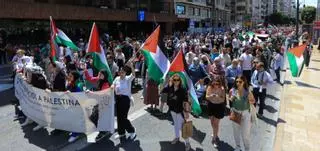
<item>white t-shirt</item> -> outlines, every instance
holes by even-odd
[[[124,53],[120,52],[122,53],[120,54],[116,52],[115,55],[115,59],[123,60],[123,63],[125,63],[125,57]]]
[[[221,60],[221,64],[225,66],[223,67],[228,67],[231,63],[231,59],[229,54],[221,54],[218,56]]]
[[[116,77],[114,81],[113,80],[113,84],[115,89],[115,94],[118,95],[125,95],[129,97],[131,97],[132,93],[131,95],[131,85],[134,78],[134,77],[131,73],[129,76],[125,76],[125,78],[123,79],[120,78],[120,76]]]
[[[240,48],[240,41],[236,38],[235,37],[232,41],[232,44],[233,48]]]
[[[239,60],[243,61],[242,62],[242,70],[251,70],[252,68],[252,62],[253,56],[250,54],[243,53],[240,57]]]

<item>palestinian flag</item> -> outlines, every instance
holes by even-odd
[[[202,111],[201,108],[200,104],[197,97],[194,87],[194,85],[192,81],[189,77],[185,69],[184,57],[183,52],[184,51],[180,50],[171,64],[168,72],[169,76],[171,76],[175,74],[177,74],[181,77],[183,86],[184,88],[189,89],[189,98],[191,99],[192,107],[192,112],[196,115],[200,115]]]
[[[304,52],[307,46],[308,45],[304,44],[290,49],[287,53],[287,55],[291,72],[293,77],[299,77],[303,68],[304,62],[303,52]]]
[[[153,32],[146,40],[143,44],[141,49],[144,56],[147,64],[147,69],[149,78],[157,82],[158,83],[162,83],[167,72],[170,66],[170,62],[161,50],[159,46],[158,47],[158,43],[160,32],[160,26],[158,26]]]
[[[87,50],[88,55],[92,55],[93,60],[93,64],[96,69],[101,70],[106,70],[108,74],[108,80],[110,84],[113,82],[113,79],[110,68],[109,67],[106,59],[105,52],[102,46],[101,47],[99,35],[97,27],[95,23],[93,23],[93,24],[89,40]]]
[[[70,39],[63,31],[57,28],[54,21],[50,15],[50,27],[51,31],[50,46],[52,47],[51,50],[51,55],[54,59],[56,55],[60,56],[57,54],[59,50],[58,44],[69,48],[73,50],[79,50],[79,49]]]
[[[50,39],[50,55],[54,61],[58,61],[59,58],[58,59],[57,56],[59,57],[59,56],[58,52],[59,54],[60,50],[57,43],[56,42],[56,36],[58,31],[56,27],[55,23],[52,19],[52,17],[50,17],[50,32],[51,30]]]
[[[243,35],[239,33],[238,38],[240,41],[244,41],[245,40],[244,35]]]

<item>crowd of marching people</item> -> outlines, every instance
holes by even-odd
[[[207,108],[205,114],[209,115],[212,128],[212,142],[215,148],[219,145],[219,121],[228,115],[232,121],[234,137],[236,144],[236,150],[240,150],[240,143],[242,139],[246,151],[250,150],[250,128],[256,116],[260,117],[264,116],[265,102],[268,86],[276,82],[282,85],[280,75],[284,62],[284,54],[287,49],[292,46],[293,32],[291,27],[275,27],[271,29],[264,28],[248,31],[239,29],[223,33],[177,33],[165,36],[161,41],[162,45],[161,49],[170,61],[174,59],[179,50],[183,51],[188,74],[193,84],[199,101],[203,108]],[[132,140],[136,138],[135,128],[128,119],[128,114],[132,100],[131,88],[141,85],[144,91],[141,97],[145,105],[150,105],[150,111],[165,114],[164,105],[167,104],[174,123],[174,137],[172,144],[179,142],[182,125],[189,116],[191,103],[188,98],[188,89],[182,87],[182,80],[179,74],[175,74],[167,78],[167,82],[160,84],[148,78],[148,72],[144,57],[140,50],[142,43],[144,39],[136,39],[132,37],[120,41],[111,38],[103,42],[103,46],[106,51],[106,59],[113,78],[113,82],[108,80],[108,71],[96,69],[93,65],[93,57],[86,54],[86,42],[81,38],[78,43],[79,51],[74,51],[67,47],[60,46],[60,58],[54,59],[49,55],[49,45],[43,45],[42,48],[37,47],[27,50],[17,49],[16,54],[12,59],[15,74],[24,74],[25,79],[34,86],[43,89],[48,93],[58,91],[69,92],[85,92],[98,91],[111,88],[115,91],[115,102],[118,127],[117,132],[122,143],[126,141],[126,131],[129,135],[128,139]],[[75,141],[80,134],[71,132],[69,142]],[[185,137],[186,151],[191,148],[188,137]],[[100,140],[107,132],[100,132],[96,140]],[[24,126],[32,122],[27,116],[25,121],[22,125]],[[32,130],[36,131],[46,125],[39,125]],[[256,115],[255,109],[259,103],[259,108]],[[31,72],[32,76],[27,75]]]

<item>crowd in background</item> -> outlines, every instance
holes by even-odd
[[[219,139],[219,122],[224,116],[228,116],[227,109],[232,109],[231,114],[238,114],[242,116],[240,124],[232,123],[236,145],[236,149],[240,149],[240,136],[244,142],[245,150],[249,150],[250,142],[250,129],[252,121],[252,113],[259,101],[258,117],[263,115],[268,85],[277,82],[282,85],[280,75],[284,65],[284,54],[287,49],[293,46],[294,33],[292,27],[275,27],[271,29],[261,28],[250,31],[235,29],[222,33],[176,33],[172,35],[167,35],[162,38],[159,45],[161,49],[171,62],[180,49],[184,52],[187,71],[194,85],[198,99],[207,110],[212,128],[212,143],[217,148]],[[130,135],[130,139],[136,138],[135,129],[127,118],[131,97],[131,88],[142,87],[144,92],[141,97],[146,105],[151,105],[151,111],[163,114],[163,105],[167,104],[174,121],[175,137],[171,144],[175,144],[179,140],[181,127],[185,118],[190,117],[185,113],[189,113],[186,96],[188,90],[181,86],[181,78],[178,74],[168,78],[167,83],[160,85],[148,78],[148,72],[144,57],[139,49],[145,39],[137,39],[133,37],[127,37],[122,41],[114,39],[106,34],[102,44],[105,50],[107,60],[112,76],[116,79],[112,82],[107,79],[108,75],[106,71],[97,70],[93,65],[94,60],[90,55],[86,55],[87,42],[80,38],[77,44],[80,50],[76,51],[60,46],[60,57],[55,62],[51,56],[49,44],[43,44],[28,46],[24,45],[12,46],[6,41],[4,37],[0,35],[0,63],[4,55],[14,63],[14,71],[25,74],[26,80],[36,87],[44,89],[49,92],[54,91],[77,92],[97,91],[114,87],[116,93],[118,124],[121,123],[118,128],[119,138],[123,138],[126,130]],[[72,132],[69,141],[71,142],[77,139],[79,134]],[[185,138],[187,151],[191,148],[189,140]],[[46,125],[39,125],[33,129],[37,130]],[[10,51],[15,51],[16,55],[10,55]],[[307,38],[303,36],[303,41],[307,43]],[[32,121],[26,120],[25,125]],[[26,76],[30,72],[34,75]]]

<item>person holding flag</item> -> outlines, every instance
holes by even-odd
[[[179,133],[182,127],[184,119],[188,119],[190,111],[191,112],[198,117],[202,111],[195,91],[193,82],[189,77],[186,71],[186,66],[183,54],[182,48],[177,54],[175,58],[172,62],[169,69],[168,74],[171,78],[172,84],[163,89],[162,93],[167,93],[167,103],[169,107],[169,110],[174,120],[176,138],[172,142],[173,145],[179,141]],[[186,140],[186,150],[190,150],[191,146],[187,137]],[[191,109],[189,112],[190,103],[191,105]],[[186,93],[189,92],[189,96],[188,93]]]
[[[88,73],[87,66],[86,64],[82,64],[84,65],[84,73],[87,81],[88,81],[93,84],[97,83],[97,90],[104,90],[109,88],[111,83],[113,82],[113,76],[109,67],[105,54],[105,52],[100,42],[100,39],[98,29],[95,23],[93,23],[93,24],[87,48],[86,53],[92,57],[92,61],[93,67],[99,70],[98,76],[97,77],[93,77]],[[96,138],[96,141],[98,141],[106,135],[106,132],[100,132]]]
[[[173,119],[175,135],[175,137],[171,142],[171,144],[175,144],[179,141],[181,128],[182,128],[182,125],[186,119],[188,119],[190,110],[189,112],[185,106],[189,104],[187,94],[188,94],[186,88],[184,88],[182,84],[182,80],[179,74],[174,74],[171,78],[172,83],[168,83],[170,84],[162,90],[162,92],[167,94],[167,103],[169,107],[169,110]],[[189,150],[191,147],[189,140],[189,138],[188,138],[186,139],[185,140],[186,150]]]
[[[130,68],[127,66],[120,68],[119,72],[119,76],[116,77],[112,84],[111,88],[115,89],[116,107],[117,114],[118,132],[118,136],[116,136],[116,138],[120,137],[120,143],[124,143],[126,139],[125,134],[126,130],[129,134],[129,140],[134,140],[136,137],[135,129],[128,118],[128,113],[130,108],[130,104],[134,103],[133,102],[133,99],[131,91],[131,86],[132,82],[135,77],[134,67],[132,62],[131,58],[126,64],[130,64],[131,70],[131,74],[127,75],[128,72],[130,72]]]

